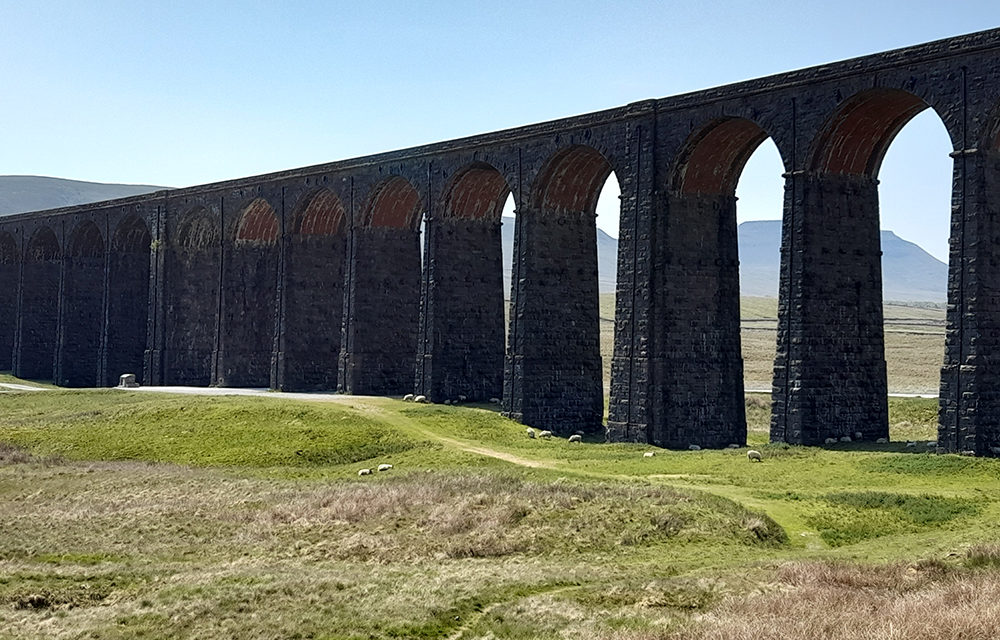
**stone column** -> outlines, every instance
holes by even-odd
[[[534,209],[530,204],[519,209],[516,221],[510,340],[505,366],[503,411],[515,420],[565,435],[578,430],[593,433],[603,430],[603,390],[599,335],[599,312],[595,216],[589,213],[562,213]]]
[[[949,452],[973,451],[978,455],[997,456],[1000,452],[1000,221],[1000,155],[997,151],[972,149],[955,153],[949,274],[947,327],[944,364],[942,368],[939,407],[939,446]]]
[[[778,343],[775,368],[771,440],[808,445],[822,444],[826,438],[855,437],[859,431],[864,441],[888,436],[887,389],[884,353],[881,266],[877,180],[866,176],[821,174],[795,172],[786,176],[785,217],[782,236]]]
[[[484,401],[501,396],[503,389],[504,351],[502,255],[499,223],[489,220],[452,219],[436,216],[427,219],[423,293],[416,390],[435,402],[464,396],[471,401]]]

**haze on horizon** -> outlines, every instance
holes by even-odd
[[[0,174],[50,176],[99,182],[188,186],[288,169],[503,129],[759,77],[994,27],[987,19],[996,13],[993,2],[973,0],[960,7],[927,1],[872,3],[856,1],[817,5],[781,0],[762,6],[731,1],[678,6],[646,1],[613,6],[599,1],[533,3],[519,0],[499,6],[473,6],[458,2],[421,6],[400,2],[334,7],[316,0],[288,6],[270,2],[150,5],[114,0],[99,3],[60,1],[29,3],[0,0],[4,21],[0,28],[0,81],[9,99],[0,102],[0,116],[7,125],[0,153]],[[905,127],[889,150],[881,174],[881,225],[946,261],[951,179],[950,142],[937,115],[927,110]],[[771,141],[766,141],[746,166],[738,188],[740,220],[780,218],[784,170]],[[613,183],[602,196],[598,226],[617,237],[617,192]]]

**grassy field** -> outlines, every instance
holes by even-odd
[[[175,396],[148,392],[51,390],[0,393],[0,638],[588,638],[630,640],[697,638],[992,638],[1000,621],[1000,547],[995,545],[1000,504],[1000,461],[928,454],[901,441],[933,439],[937,402],[927,399],[891,399],[892,445],[840,444],[824,449],[767,444],[768,401],[760,395],[747,396],[750,444],[763,452],[764,463],[748,463],[745,450],[673,452],[637,445],[527,439],[522,428],[486,408],[413,405],[389,399],[342,397],[335,401],[300,401],[269,394],[265,397]],[[393,470],[359,478],[357,470],[391,462]]]

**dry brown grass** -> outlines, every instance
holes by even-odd
[[[683,631],[667,633],[644,632],[624,633],[612,637],[622,640],[858,640],[984,640],[996,638],[1000,622],[1000,575],[996,572],[971,572],[952,570],[937,561],[913,565],[896,565],[872,567],[831,563],[794,563],[779,568],[774,584],[751,596],[727,597],[709,613],[696,615]]]

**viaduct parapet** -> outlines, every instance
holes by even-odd
[[[99,203],[0,218],[0,369],[69,386],[111,385],[122,372],[136,372],[143,383],[267,387],[284,390],[336,389],[357,394],[423,393],[433,400],[502,398],[502,411],[520,422],[562,433],[603,431],[611,441],[641,441],[669,447],[745,444],[735,188],[744,164],[759,144],[770,137],[783,159],[785,183],[777,344],[773,383],[771,440],[809,445],[860,432],[867,441],[888,436],[877,181],[881,160],[897,132],[918,112],[933,108],[950,135],[954,158],[946,345],[941,369],[939,446],[991,456],[1000,446],[1000,28],[756,80],[499,132],[289,171]],[[618,272],[609,415],[605,426],[599,333],[595,209],[599,192],[613,170],[622,188]],[[516,208],[512,288],[502,290],[500,209],[510,193]],[[510,299],[506,338],[503,305]]]

